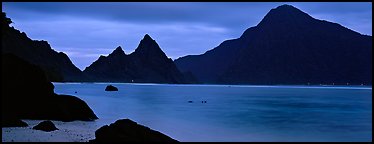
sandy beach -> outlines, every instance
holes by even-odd
[[[59,130],[56,130],[51,132],[47,132],[31,129],[39,123],[44,120],[22,120],[27,123],[28,123],[29,127],[14,127],[2,128],[2,142],[87,142],[90,140],[95,138],[95,131],[101,126],[97,122],[93,121],[94,122],[80,121],[66,122],[56,121],[52,121]]]

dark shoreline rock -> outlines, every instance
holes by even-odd
[[[2,119],[1,123],[2,127],[27,127],[28,125],[27,123],[19,119],[6,118],[2,118]]]
[[[118,88],[113,86],[114,85],[108,85],[105,89],[105,91],[118,91]]]
[[[55,111],[60,114],[55,116],[57,117],[50,117],[51,120],[60,120],[66,122],[77,120],[88,121],[92,121],[98,119],[98,118],[94,113],[92,109],[87,105],[87,103],[77,97],[69,95],[57,95],[54,97],[54,101],[58,101],[57,105],[57,109]]]
[[[144,126],[140,125],[135,122],[130,120],[131,119],[120,119],[113,123],[108,126],[108,125],[103,126],[97,130],[96,129],[95,135],[96,139],[92,140],[89,141],[92,142],[96,142],[100,143],[105,142],[105,143],[118,142],[178,142],[177,140],[173,139],[168,136]]]
[[[38,55],[44,47],[50,51],[49,43],[32,41],[27,38],[26,34],[22,37],[10,31],[15,31],[15,29],[9,27],[11,20],[5,16],[4,12],[2,18],[4,34],[2,32],[1,67],[1,105],[2,127],[19,126],[26,126],[28,125],[19,119],[30,119],[59,120],[63,121],[84,120],[95,120],[97,117],[86,103],[77,97],[64,95],[58,95],[54,93],[54,86],[50,81],[50,71],[43,69],[44,67],[27,56],[31,56],[35,58],[41,58],[40,61],[47,62],[51,60],[46,57],[40,56]],[[67,63],[74,67],[68,59],[67,56],[62,53],[57,54],[65,58],[62,63],[55,63],[59,66]],[[35,47],[31,43],[38,43]],[[54,57],[55,55],[51,54],[50,56]]]
[[[37,125],[33,127],[33,129],[38,130],[40,130],[48,132],[56,130],[60,130],[52,123],[54,122],[52,122],[48,120],[49,121],[45,121],[41,122]]]
[[[21,126],[25,125],[14,120],[19,119],[32,119],[37,120],[37,119],[66,121],[83,120],[93,120],[98,119],[97,117],[88,105],[82,100],[74,96],[62,95],[58,95],[54,93],[54,85],[47,79],[45,74],[41,68],[26,61],[12,54],[1,54],[2,88],[1,92],[2,106],[2,123],[7,122],[11,124],[7,125],[2,124],[2,127],[9,126]],[[10,121],[8,120],[13,120],[14,122]]]

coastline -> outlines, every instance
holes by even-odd
[[[71,121],[73,122],[52,121],[59,130],[48,132],[37,130],[31,129],[36,125],[45,120],[23,120],[30,126],[26,127],[10,127],[2,128],[2,142],[63,142],[87,142],[95,138],[95,131],[101,126],[97,122],[93,121]]]
[[[243,85],[239,84],[174,84],[154,83],[129,83],[109,82],[51,82],[54,84],[116,84],[135,85],[154,85],[177,86],[206,86],[225,87],[245,87],[262,88],[260,87],[267,88],[322,88],[341,89],[372,89],[372,85],[251,85],[247,84]]]
[[[230,118],[229,127],[224,127],[222,120],[216,121],[218,125],[202,125],[188,119],[177,120],[183,115],[189,115],[192,119],[197,118],[200,122],[204,122],[212,123],[206,119],[199,119],[204,117],[211,119],[211,115],[206,115],[217,110],[223,110],[233,106],[223,104],[228,101],[214,101],[213,96],[209,97],[187,97],[181,96],[182,102],[175,101],[171,101],[172,107],[177,109],[169,115],[164,114],[170,114],[167,107],[171,106],[160,107],[143,101],[138,101],[150,97],[157,97],[168,101],[173,99],[176,93],[172,91],[164,91],[164,93],[148,96],[134,93],[130,90],[115,93],[101,94],[106,92],[96,87],[94,93],[98,95],[99,97],[86,92],[91,92],[90,90],[86,91],[77,90],[81,99],[85,101],[97,114],[101,118],[92,122],[80,121],[66,122],[52,121],[60,131],[46,132],[30,129],[43,120],[23,120],[30,125],[24,128],[3,128],[3,142],[59,142],[63,141],[68,142],[87,142],[92,139],[95,139],[95,131],[103,125],[107,125],[121,118],[128,118],[152,129],[156,130],[181,141],[237,141],[307,141],[311,137],[318,141],[336,141],[340,134],[332,135],[324,132],[321,136],[310,133],[304,133],[307,135],[301,135],[300,139],[296,139],[286,133],[273,133],[264,129],[263,133],[258,133],[261,129],[257,130],[256,125],[247,122],[246,127],[250,128],[243,131],[236,131],[236,129],[246,122],[242,118],[237,121],[232,121],[232,111],[226,113]],[[289,108],[298,107],[307,110],[301,113],[298,111],[291,111],[291,113],[299,113],[293,117],[288,117],[288,115],[280,115],[283,111],[273,107],[249,107],[248,111],[240,111],[243,107],[237,109],[236,114],[241,114],[247,113],[254,116],[246,117],[250,120],[256,120],[259,116],[263,116],[260,121],[267,120],[273,121],[276,126],[283,119],[299,120],[297,117],[304,115],[302,119],[314,114],[329,116],[332,114],[343,114],[341,118],[351,118],[344,113],[348,112],[354,114],[356,112],[345,110],[346,104],[352,104],[352,102],[342,101],[340,95],[333,96],[330,98],[339,98],[337,102],[322,102],[325,96],[317,97],[310,102],[302,101],[301,100],[309,97],[300,97],[292,95],[285,99],[279,99],[278,103],[283,105],[276,105],[281,108],[285,106],[290,113]],[[263,102],[259,104],[273,105],[272,101],[277,99],[258,99],[262,96],[252,92],[252,96],[242,99],[226,99],[230,101],[233,100],[240,102],[245,102],[249,98],[248,102]],[[361,134],[352,134],[353,140],[364,140],[368,137],[366,132]],[[208,104],[195,103],[195,98],[203,98],[208,100]],[[371,97],[356,97],[358,104],[364,102],[369,104],[368,100],[363,101],[359,99],[370,99],[371,104]],[[77,88],[85,86],[76,85],[71,89],[67,89],[66,94],[73,93]],[[214,131],[216,133],[205,134],[202,137],[200,133],[195,133],[196,130],[210,132]],[[317,129],[326,128],[327,124],[321,123],[314,123],[323,125],[320,127],[312,127]],[[187,103],[185,98],[194,99],[194,103]],[[342,108],[341,112],[335,113],[336,108]],[[338,122],[340,118],[335,119],[327,119]],[[289,130],[297,135],[305,131],[296,133],[295,131]],[[61,91],[61,87],[57,86],[56,91]],[[165,95],[165,93],[171,94],[161,98],[160,95]],[[349,134],[349,129],[342,129]],[[126,85],[118,85],[124,89]],[[231,91],[238,90],[227,87]],[[339,92],[346,93],[347,91],[338,90]],[[311,119],[308,123],[313,122],[318,122]],[[222,90],[222,87],[214,87],[217,89]],[[121,113],[106,113],[110,111]],[[371,93],[371,89],[364,91]],[[280,114],[273,114],[274,110]],[[158,86],[149,86],[150,89]],[[275,91],[284,90],[276,88]],[[125,105],[121,108],[118,104]],[[155,109],[157,114],[152,114]],[[263,113],[255,113],[259,111],[263,111]],[[268,128],[274,128],[270,124]],[[290,129],[296,125],[290,125]],[[166,113],[159,113],[163,111],[167,111]],[[178,87],[171,87],[172,90]],[[269,103],[262,103],[270,100]],[[343,137],[350,137],[344,134]],[[309,91],[314,89],[304,89]],[[219,106],[214,109],[214,105]],[[102,101],[107,98],[108,101]],[[356,121],[356,118],[350,120]],[[226,136],[226,139],[220,136]],[[343,138],[342,141],[348,141]],[[160,88],[165,89],[162,85]],[[143,88],[137,86],[135,88]],[[358,106],[366,106],[361,104]],[[104,85],[99,86],[104,88]]]

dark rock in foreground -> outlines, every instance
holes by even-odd
[[[98,118],[87,104],[87,103],[77,97],[68,95],[58,95],[54,97],[54,100],[59,103],[57,103],[55,111],[55,112],[59,114],[55,116],[57,117],[53,117],[52,113],[50,119],[52,119],[64,121],[70,121],[79,120],[86,121],[90,121],[98,119]]]
[[[118,88],[117,88],[112,85],[108,85],[105,90],[106,91],[118,91]]]
[[[27,127],[28,125],[27,123],[19,119],[7,118],[2,118],[2,119],[1,123],[2,127]]]
[[[92,142],[104,142],[108,143],[115,142],[179,142],[157,131],[155,131],[147,127],[140,125],[135,122],[128,119],[120,119],[122,120],[117,120],[116,122],[109,125],[110,126],[106,125],[98,129],[95,133],[95,135],[96,139],[89,141]]]
[[[46,76],[41,68],[26,61],[12,54],[1,54],[1,70],[2,88],[1,92],[2,108],[2,120],[13,119],[35,119],[58,120],[64,121],[83,120],[93,120],[98,118],[85,102],[74,96],[60,95],[55,94],[53,90],[54,89],[54,85],[46,79]],[[1,124],[3,128],[5,125]]]
[[[33,101],[34,106],[28,109],[31,109],[29,110],[23,110],[19,116],[23,119],[40,119],[57,120],[67,122],[76,120],[89,121],[90,121],[98,119],[98,118],[94,113],[90,107],[82,100],[74,96],[66,95],[59,95],[55,94],[53,95],[52,95],[48,98],[46,98],[41,101]],[[17,114],[21,111],[16,111]]]
[[[48,132],[56,130],[60,130],[57,128],[56,128],[54,124],[50,121],[44,121],[42,122],[37,125],[33,127],[33,129],[38,130],[40,130]]]

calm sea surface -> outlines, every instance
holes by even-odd
[[[304,86],[246,86],[224,85],[181,85],[159,84],[125,84],[111,83],[120,90],[116,92],[105,92],[105,87],[110,83],[54,83],[56,93],[74,95],[84,100],[93,110],[99,118],[95,123],[103,125],[112,123],[119,119],[127,118],[165,134],[180,141],[372,141],[372,87],[365,87],[361,86],[353,87]]]

